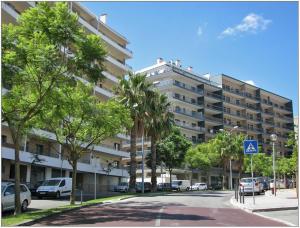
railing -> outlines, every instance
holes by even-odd
[[[196,93],[203,96],[204,92],[203,94],[203,90],[193,87],[192,87],[188,85],[184,85],[181,83],[173,81],[173,85],[177,86],[178,87],[182,88],[188,91]]]
[[[175,124],[178,126],[188,129],[198,131],[205,131],[205,128],[197,126],[194,126],[182,123],[182,122],[175,121]]]
[[[262,121],[264,124],[274,126],[276,124],[274,122],[266,121]]]
[[[204,120],[203,116],[198,113],[196,113],[185,111],[185,112],[181,110],[177,109],[172,110],[176,113],[177,113],[191,117],[195,118],[199,120],[203,120],[202,121]]]
[[[263,129],[258,128],[254,128],[248,127],[247,130],[256,132],[263,133]]]
[[[260,97],[252,96],[252,95],[250,96],[243,92],[240,92],[239,90],[239,92],[234,89],[233,88],[229,89],[224,86],[223,85],[223,90],[227,91],[231,93],[233,93],[239,95],[243,97],[249,98],[256,101],[260,101],[261,100]]]
[[[274,116],[274,112],[268,112],[264,111],[261,113],[269,115]]]
[[[191,104],[196,106],[203,107],[203,105],[191,102],[191,101],[185,99],[179,98],[181,97],[177,97],[174,95],[173,94],[172,98],[179,100],[183,102]]]
[[[215,99],[222,101],[223,100],[221,95],[216,94],[209,92],[206,91],[205,94],[206,95]]]
[[[246,118],[246,115],[240,114],[235,114],[231,112],[225,111],[224,109],[224,113],[235,116],[242,118]]]
[[[205,107],[211,109],[215,110],[220,111],[222,112],[223,110],[223,108],[221,107],[209,104],[206,104]]]
[[[249,120],[257,122],[262,122],[262,119],[256,118],[251,117],[253,118],[249,117],[251,116],[246,116],[246,119]]]
[[[210,120],[214,122],[223,123],[223,119],[220,119],[215,117],[205,116],[205,120]]]

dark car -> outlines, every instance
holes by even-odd
[[[151,190],[151,183],[149,182],[144,182],[144,192],[150,192]],[[136,182],[136,192],[142,192],[142,182]]]
[[[157,186],[157,190],[160,191],[167,191],[171,190],[171,186],[170,183],[159,183]]]
[[[220,184],[211,184],[209,187],[210,190],[222,190],[222,185]]]
[[[42,186],[40,185],[44,182],[43,181],[39,181],[33,184],[34,183],[32,183],[27,186],[29,186],[29,190],[30,190],[32,196],[37,196],[36,191],[39,186]]]
[[[270,190],[270,186],[268,181],[264,181],[262,182],[263,186],[263,190],[265,191]]]

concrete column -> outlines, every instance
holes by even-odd
[[[52,170],[51,168],[47,167],[46,166],[45,173],[45,177],[46,179],[51,178]]]
[[[4,175],[2,177],[3,180],[8,180],[9,178],[10,173],[10,169],[11,163],[6,160],[4,161],[2,158],[2,165],[4,165]]]
[[[211,183],[211,175],[209,175],[208,178],[208,184],[210,187]]]
[[[31,165],[27,165],[27,169],[26,178],[26,182],[30,182],[31,178]]]

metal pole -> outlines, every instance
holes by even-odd
[[[230,158],[230,190],[232,190],[232,163]]]
[[[252,160],[252,156],[253,156],[251,153],[251,168],[252,182],[252,187],[253,201],[254,206],[255,204],[254,189],[254,184],[253,173]]]
[[[59,155],[61,160],[61,164],[60,175],[62,178],[62,171],[63,161],[63,157],[61,151],[62,153],[62,148],[60,143],[59,146]]]
[[[275,142],[272,142],[273,146],[272,144],[273,148],[273,170],[274,182],[273,180],[274,186],[274,194],[276,197],[276,179],[275,164]]]
[[[97,185],[96,180],[96,157],[94,154],[94,184],[95,182],[94,187],[94,199],[96,199],[96,189]]]
[[[144,193],[144,133],[143,131],[142,138],[142,193]]]

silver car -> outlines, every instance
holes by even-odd
[[[253,178],[253,181],[252,178],[242,178],[240,181],[240,188],[241,192],[244,192],[245,194],[254,192],[255,193],[259,194],[263,192],[263,187],[261,183],[260,183],[258,178]],[[253,188],[254,186],[254,190]]]
[[[1,185],[1,203],[2,211],[16,210],[15,209],[15,185],[14,183],[6,182],[2,182]],[[21,211],[26,211],[28,207],[31,202],[31,193],[26,185],[22,184],[21,183],[20,187]]]

